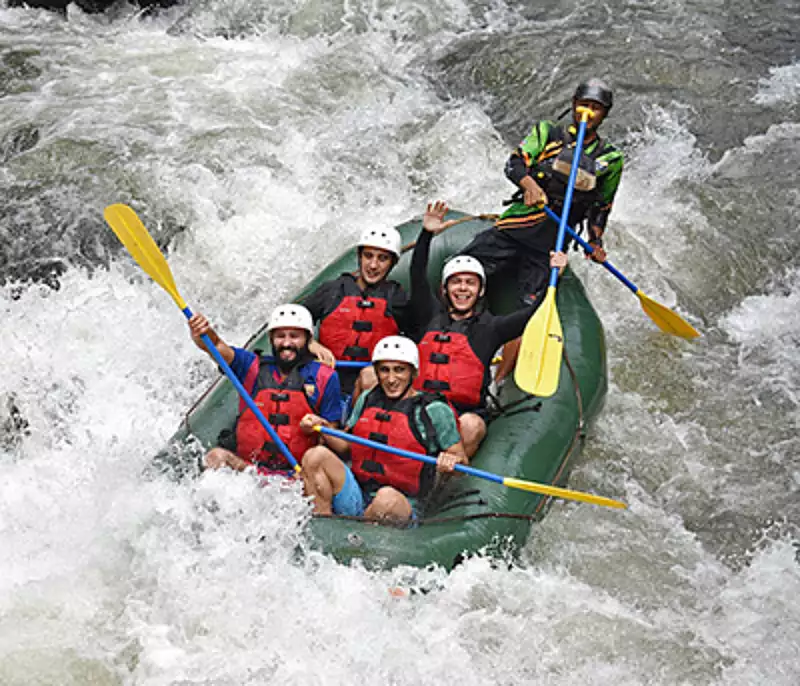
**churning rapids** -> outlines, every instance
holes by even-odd
[[[0,606],[0,684],[33,684],[764,684],[793,686],[800,681],[800,437],[800,274],[795,257],[800,249],[800,10],[795,0],[613,0],[600,4],[563,0],[529,3],[507,0],[197,0],[148,18],[121,4],[102,16],[0,7]],[[298,495],[223,472],[180,483],[142,473],[216,371],[189,341],[184,320],[166,295],[140,274],[100,218],[105,204],[131,203],[167,251],[181,293],[233,342],[242,343],[270,310],[355,239],[364,223],[393,225],[421,213],[426,201],[440,197],[462,211],[495,212],[512,189],[501,173],[506,156],[535,118],[560,113],[578,79],[605,76],[615,85],[617,103],[604,132],[626,149],[628,163],[608,233],[611,258],[649,295],[679,311],[705,334],[695,344],[660,335],[628,292],[602,270],[573,256],[608,332],[611,389],[570,485],[626,500],[626,513],[559,501],[535,531],[519,565],[499,570],[477,558],[454,570],[366,572],[313,554],[295,558],[308,508]],[[399,599],[386,592],[398,582],[434,590]]]

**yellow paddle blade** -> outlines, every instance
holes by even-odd
[[[616,500],[601,496],[596,496],[588,493],[566,489],[558,487],[507,477],[503,479],[503,484],[509,487],[555,497],[572,500],[619,509],[627,509],[626,504]]]
[[[556,306],[555,296],[556,292],[555,287],[549,287],[544,300],[526,326],[522,339],[514,376],[515,382],[524,391],[540,397],[548,397],[554,394],[558,386],[563,350],[563,333]]]
[[[186,309],[186,304],[178,292],[171,272],[165,258],[133,209],[123,204],[113,204],[104,209],[104,218],[121,242],[144,271],[170,295],[181,310]]]
[[[639,299],[643,310],[654,322],[660,329],[666,333],[687,339],[692,339],[700,336],[701,334],[675,312],[644,294],[641,290],[637,290],[636,294]]]

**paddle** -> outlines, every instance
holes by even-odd
[[[115,204],[104,208],[104,218],[119,239],[142,269],[171,296],[174,301],[188,319],[194,316],[176,288],[173,277],[165,258],[133,209],[123,204]],[[231,369],[211,340],[208,335],[203,335],[202,339],[210,353],[232,383],[241,397],[256,416],[273,441],[296,472],[300,472],[300,466]]]
[[[663,332],[687,339],[692,339],[702,335],[675,312],[645,295],[638,287],[629,280],[607,260],[599,263],[616,277],[636,295],[639,299],[643,310]],[[591,254],[596,250],[568,225],[566,230],[579,244],[585,250]],[[553,220],[560,221],[559,215],[545,205],[544,210]]]
[[[508,487],[540,494],[615,508],[626,509],[627,505],[619,501],[586,493],[514,478],[500,476],[493,473],[456,463],[455,470],[473,476],[497,483]],[[341,439],[400,456],[434,465],[438,462],[436,458],[394,447],[350,434],[340,430],[332,429],[318,425],[314,427],[315,431]]]
[[[559,270],[555,266],[551,271],[547,292],[543,301],[529,321],[523,333],[514,379],[517,385],[526,392],[541,397],[548,397],[554,394],[558,386],[563,350],[563,333],[556,305],[556,288]],[[555,247],[557,253],[563,249],[568,218],[588,121],[592,113],[588,108],[577,108],[581,118],[574,150],[573,162],[570,171]]]

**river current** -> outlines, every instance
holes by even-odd
[[[123,4],[100,16],[0,7],[0,659],[0,684],[577,684],[797,684],[800,679],[800,354],[800,231],[800,9],[794,0],[611,0],[602,4],[547,0],[535,4],[502,0],[207,0],[146,17]],[[439,570],[370,572],[313,554],[295,559],[308,509],[298,494],[218,472],[187,483],[143,476],[147,466],[216,372],[189,339],[183,318],[163,291],[141,275],[101,219],[104,205],[131,203],[167,253],[179,290],[193,308],[207,314],[229,343],[242,344],[275,306],[354,240],[364,224],[393,225],[420,214],[426,202],[440,197],[464,212],[496,212],[513,189],[502,174],[504,160],[535,119],[559,114],[578,81],[596,74],[614,84],[616,104],[603,132],[623,148],[628,161],[606,240],[613,262],[650,296],[676,309],[705,334],[695,343],[666,337],[653,326],[633,296],[603,270],[571,256],[607,328],[610,392],[569,485],[624,500],[631,506],[625,513],[558,501],[530,539],[519,565],[498,569],[478,557],[447,575]],[[396,599],[386,590],[397,583],[433,590]]]

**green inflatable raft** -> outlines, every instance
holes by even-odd
[[[524,394],[509,378],[497,396],[501,410],[489,425],[488,434],[471,465],[499,475],[547,484],[564,485],[571,465],[579,454],[588,424],[602,408],[607,386],[606,354],[603,328],[578,278],[566,268],[557,289],[557,306],[564,333],[564,358],[557,392],[549,398],[537,398]],[[435,563],[449,570],[465,556],[479,552],[490,554],[517,550],[528,539],[532,524],[545,513],[549,498],[462,474],[451,478],[425,505],[418,527],[400,528],[343,517],[313,517],[306,531],[311,545],[344,563],[358,559],[371,569],[404,565],[422,567]],[[239,403],[235,390],[225,377],[221,377],[191,409],[162,457],[173,461],[189,444],[195,456],[215,445],[221,430],[233,428]],[[452,211],[448,216],[462,221],[433,240],[429,268],[430,283],[438,283],[445,258],[463,249],[475,234],[493,225],[493,218],[471,217]],[[390,276],[409,288],[410,247],[422,228],[420,219],[397,227],[408,246]],[[309,282],[297,296],[298,300],[322,283],[356,267],[355,250],[350,249]],[[512,278],[491,285],[491,308],[496,313],[512,311],[516,301],[516,285]],[[245,346],[270,350],[265,324]]]

